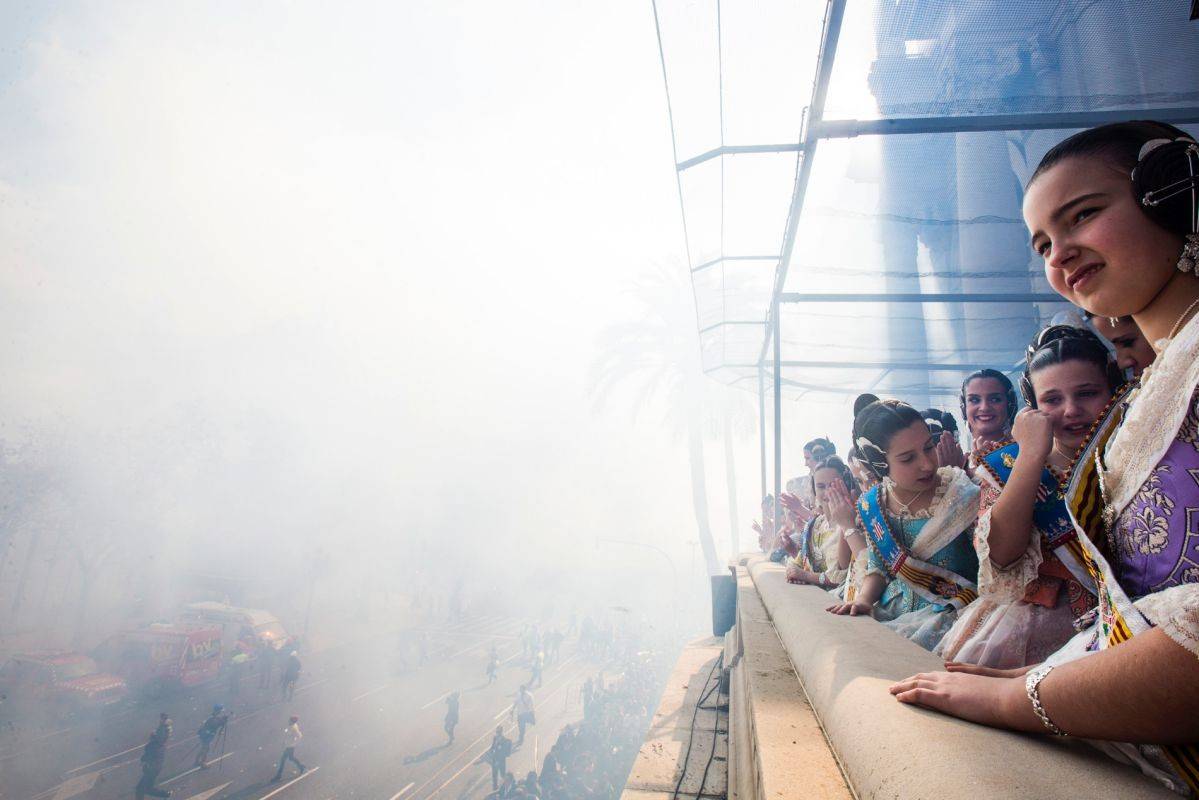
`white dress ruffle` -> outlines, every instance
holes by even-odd
[[[1073,620],[1074,614],[1064,590],[1059,593],[1057,605],[1052,608],[1023,601],[1028,586],[1037,579],[1043,560],[1040,531],[1032,527],[1026,549],[1015,562],[1005,567],[997,566],[990,558],[989,538],[992,508],[988,508],[980,518],[975,530],[975,547],[979,557],[979,598],[961,611],[935,651],[946,660],[1004,669],[1024,666],[1041,661],[1074,635]]]

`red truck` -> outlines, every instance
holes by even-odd
[[[212,625],[183,623],[155,624],[113,635],[95,651],[99,660],[126,680],[134,690],[144,695],[155,696],[167,691],[194,687],[217,679],[222,663],[221,628]]]
[[[119,676],[103,672],[92,658],[79,653],[57,650],[49,650],[13,655],[0,669],[0,692],[12,700],[14,705],[51,710],[62,713],[98,711],[122,702],[128,695],[128,684]]]

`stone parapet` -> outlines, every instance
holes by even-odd
[[[814,800],[851,800],[851,793],[777,633],[745,567],[737,567],[737,619],[735,627],[726,635],[726,663],[731,664],[730,744],[729,797],[744,800],[802,797]]]
[[[782,567],[756,555],[742,562],[799,679],[794,693],[807,698],[857,798],[935,798],[961,796],[999,800],[1092,797],[1160,799],[1178,797],[1133,768],[1119,764],[1079,740],[1027,735],[988,728],[896,702],[887,690],[891,683],[915,673],[942,669],[940,659],[867,617],[834,617],[824,609],[834,601],[818,587],[787,585]],[[736,749],[744,738],[735,727],[742,715],[734,715],[731,737]],[[809,757],[807,750],[795,744],[794,760],[802,765]],[[778,742],[771,742],[759,731],[759,751]],[[763,773],[785,769],[762,762]],[[777,796],[808,797],[806,790],[796,792]],[[816,773],[823,782],[828,772],[822,767]],[[738,609],[738,626],[747,612]],[[739,603],[746,604],[745,591],[740,591]]]

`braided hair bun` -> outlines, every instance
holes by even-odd
[[[897,400],[880,400],[875,395],[863,394],[854,403],[855,415],[853,429],[854,454],[879,480],[889,473],[886,452],[895,434],[918,421],[923,422],[921,413],[909,405]]]

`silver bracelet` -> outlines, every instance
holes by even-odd
[[[1049,717],[1044,708],[1039,696],[1039,685],[1055,666],[1050,665],[1036,668],[1027,673],[1025,683],[1026,693],[1036,715],[1047,729],[1055,735],[1060,736],[1067,736],[1066,732],[1060,729]]]

